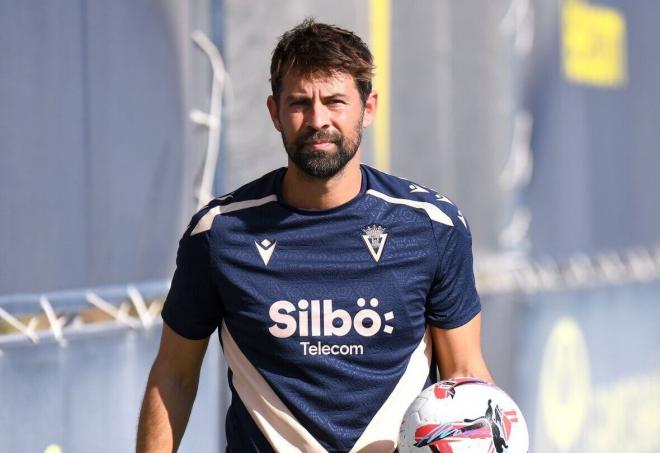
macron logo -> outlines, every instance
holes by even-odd
[[[271,258],[276,246],[276,241],[271,243],[268,239],[264,239],[259,243],[255,241],[256,248],[263,262],[267,266]]]

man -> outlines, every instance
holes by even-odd
[[[289,166],[272,172],[211,203],[194,216],[180,242],[175,275],[162,313],[164,324],[160,348],[149,378],[139,423],[138,452],[175,450],[180,443],[195,396],[200,368],[210,335],[219,327],[232,395],[226,426],[229,452],[297,451],[394,451],[403,413],[418,393],[434,379],[431,345],[442,377],[473,376],[491,380],[480,349],[480,302],[474,286],[470,231],[458,208],[434,191],[359,164],[362,129],[372,124],[377,106],[377,93],[371,90],[372,57],[366,45],[354,33],[308,19],[282,36],[274,52],[271,65],[272,96],[266,101],[274,126],[281,133]]]

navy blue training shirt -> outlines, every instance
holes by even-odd
[[[280,168],[210,203],[194,216],[179,244],[176,272],[162,312],[163,320],[177,333],[189,339],[204,339],[219,328],[233,399],[226,418],[227,452],[304,451],[356,451],[368,447],[382,452],[395,449],[401,419],[409,404],[430,381],[431,343],[428,325],[449,329],[468,323],[481,309],[474,282],[470,230],[460,211],[450,200],[427,188],[362,165],[362,189],[352,201],[326,211],[304,211],[287,205],[282,196],[282,179],[287,169]]]

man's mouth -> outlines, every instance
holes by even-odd
[[[317,150],[322,150],[326,149],[330,147],[335,144],[331,141],[321,140],[313,140],[315,141],[310,141],[306,142],[306,145],[311,148]]]

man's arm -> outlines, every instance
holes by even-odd
[[[158,354],[151,369],[140,414],[136,449],[137,453],[164,452],[173,452],[177,450],[186,427],[196,394],[201,366],[209,339],[197,340],[189,340],[179,335],[163,323],[163,330]]]
[[[492,378],[488,370],[481,351],[481,316],[479,313],[470,321],[462,326],[451,329],[443,329],[431,326],[431,331],[434,354],[442,379],[447,379],[453,377],[476,377],[493,383]]]

